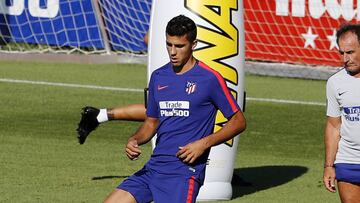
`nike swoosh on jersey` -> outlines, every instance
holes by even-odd
[[[162,86],[158,85],[157,89],[158,91],[168,88],[168,85]]]

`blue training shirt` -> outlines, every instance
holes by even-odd
[[[229,118],[240,109],[236,101],[229,91],[223,78],[220,74],[206,65],[202,62],[198,61],[193,68],[186,72],[179,75],[174,72],[171,63],[166,64],[152,73],[149,85],[149,93],[147,111],[147,117],[159,118],[159,124],[157,130],[157,135],[156,146],[150,159],[146,165],[149,168],[161,174],[186,175],[198,177],[203,182],[206,163],[210,150],[208,150],[191,165],[183,163],[176,155],[180,147],[200,139],[213,133],[215,118],[218,108],[223,113],[226,118]]]

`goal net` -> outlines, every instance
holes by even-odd
[[[150,16],[151,0],[41,0],[2,0],[0,3],[0,52],[13,53],[13,52],[30,53],[82,53],[86,54],[101,53],[116,53],[120,52],[141,53],[146,52],[146,45],[143,40],[143,38],[148,29]]]
[[[336,31],[342,23],[357,23],[360,19],[360,2],[351,0],[271,0],[267,1],[259,0],[244,0],[245,53],[245,57],[251,67],[247,71],[257,74],[299,77],[318,78],[325,79],[335,71],[342,63],[336,41]],[[255,63],[248,61],[256,61]],[[300,65],[304,66],[299,68]]]
[[[109,38],[109,42],[111,46],[111,51],[126,51],[135,53],[139,53],[146,52],[146,45],[144,41],[144,37],[147,32],[149,28],[150,14],[151,4],[151,0],[100,0],[100,6],[102,10],[102,16],[105,22],[105,26],[106,32]]]
[[[120,53],[128,53],[142,56],[148,51],[143,39],[149,27],[152,0],[14,0],[0,0],[0,53],[62,53],[69,54],[80,53],[84,55],[96,54],[116,56]],[[297,65],[307,66],[306,68],[300,67],[300,71],[306,74],[313,74],[321,66],[325,66],[325,76],[317,76],[313,78],[328,78],[328,68],[341,66],[341,61],[336,42],[335,31],[343,23],[358,23],[360,19],[360,1],[344,0],[233,0],[243,4],[244,13],[245,53],[245,58],[247,62],[246,71],[257,74],[288,76],[298,76]],[[204,1],[207,7],[216,7],[212,1]],[[286,67],[276,65],[280,63],[286,63]]]
[[[325,65],[336,66],[341,64],[336,41],[336,31],[341,24],[350,22],[355,23],[360,19],[358,2],[350,0],[328,0],[324,1],[302,0],[273,0],[267,1],[255,0],[244,0],[245,18],[245,27],[246,33],[245,37],[246,45],[246,57],[249,59],[265,61],[294,63],[298,64]]]

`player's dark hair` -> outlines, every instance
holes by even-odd
[[[182,36],[186,35],[187,39],[191,42],[194,42],[192,41],[196,40],[197,34],[197,30],[196,25],[193,20],[183,15],[178,15],[170,20],[167,25],[166,28],[166,34],[170,35],[171,36]]]
[[[337,43],[339,46],[339,40],[342,35],[348,32],[351,32],[357,35],[358,41],[360,45],[360,24],[343,24],[338,30],[336,34],[337,39]]]

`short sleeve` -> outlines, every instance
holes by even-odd
[[[335,85],[333,80],[328,80],[327,85],[326,83],[326,88],[327,106],[327,111],[326,115],[332,117],[337,117],[341,116],[341,113],[340,106],[337,100],[336,90]]]
[[[211,88],[209,88],[211,91],[211,97],[215,105],[223,114],[226,118],[230,117],[235,113],[240,110],[240,108],[237,103],[235,99],[232,95],[227,86],[224,79],[223,78],[218,72],[215,72],[214,75],[215,76],[212,82],[211,83]]]
[[[155,72],[153,72],[150,79],[149,86],[148,100],[146,109],[146,113],[148,117],[157,118],[159,117],[158,111],[158,107],[154,97],[155,89],[154,83],[155,79]]]

